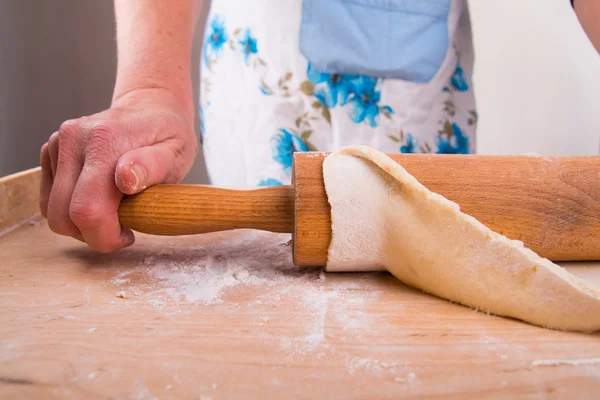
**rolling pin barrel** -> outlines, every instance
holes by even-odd
[[[406,154],[389,155],[429,189],[459,204],[462,211],[474,217],[491,229],[512,239],[519,240],[543,257],[556,261],[600,260],[600,156],[561,157]],[[322,166],[326,153],[295,153],[293,169],[295,192],[294,261],[299,266],[324,265],[327,259],[327,252],[331,237],[330,209],[324,187]]]

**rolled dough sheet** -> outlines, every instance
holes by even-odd
[[[328,254],[327,269],[331,271],[379,270],[384,267],[405,283],[446,299],[487,312],[514,318],[545,327],[563,330],[590,331],[600,330],[600,289],[570,274],[564,269],[524,247],[522,242],[511,240],[492,231],[474,218],[461,212],[458,205],[437,194],[430,191],[398,164],[381,152],[365,146],[349,146],[325,158],[323,167],[326,190],[331,207],[332,227],[332,239]]]

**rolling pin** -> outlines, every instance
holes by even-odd
[[[512,239],[519,240],[543,257],[556,261],[600,260],[600,157],[589,156],[567,157],[453,155],[391,154],[390,156],[429,189],[459,204],[462,211],[476,218],[491,229]],[[326,264],[328,247],[332,236],[330,211],[323,180],[322,163],[328,153],[297,153],[293,156],[292,185],[245,190],[228,189],[199,185],[155,185],[138,194],[124,197],[119,209],[120,220],[123,225],[140,232],[158,235],[185,235],[246,228],[293,234],[293,262],[299,266],[322,266]]]

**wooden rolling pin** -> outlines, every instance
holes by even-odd
[[[428,188],[459,204],[464,212],[473,216],[493,230],[510,238],[519,240],[542,256],[555,261],[600,259],[600,157],[481,156],[477,155],[409,155],[395,154],[390,156]],[[248,190],[235,190],[196,185],[156,185],[137,195],[124,197],[119,210],[121,223],[135,231],[160,235],[184,235],[242,228],[249,228],[293,234],[293,257],[297,266],[325,266],[331,235],[330,207],[328,203],[323,180],[322,163],[328,153],[294,153],[292,185]]]

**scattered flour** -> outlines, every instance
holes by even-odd
[[[327,153],[316,151],[318,152],[308,152],[302,153],[303,158],[304,157],[311,158],[325,158],[325,157]]]
[[[301,299],[301,306],[308,312],[305,314],[314,316],[304,323],[308,329],[306,335],[296,340],[294,351],[299,354],[304,354],[308,352],[313,352],[325,339],[325,322],[329,307],[329,300],[333,298],[339,297],[340,294],[336,291],[328,291],[323,287],[308,287],[303,291]]]
[[[353,282],[335,282],[331,279],[326,286],[322,280],[305,282],[301,287],[293,286],[278,290],[279,295],[298,298],[298,306],[301,312],[305,334],[300,336],[293,340],[286,338],[281,339],[281,347],[289,353],[303,355],[314,352],[318,348],[327,349],[331,347],[325,343],[326,337],[326,321],[329,316],[334,318],[340,324],[343,331],[355,338],[360,338],[365,330],[370,326],[370,316],[363,311],[355,309],[360,305],[364,304],[365,299],[380,295],[380,290],[355,290],[361,286]]]
[[[222,303],[222,294],[230,287],[241,285],[266,285],[270,286],[302,277],[308,274],[315,274],[311,271],[293,266],[290,248],[284,244],[289,240],[289,235],[249,231],[241,231],[225,236],[221,233],[223,240],[214,240],[205,245],[163,249],[156,253],[147,255],[136,269],[123,272],[112,278],[111,283],[118,286],[127,285],[129,291],[137,295],[142,295],[151,304],[159,309],[174,303],[196,303],[206,305]]]
[[[161,249],[147,253],[136,267],[118,274],[111,279],[110,283],[136,296],[140,301],[167,312],[181,312],[182,305],[195,305],[203,307],[217,306],[232,310],[260,308],[262,312],[256,313],[256,325],[262,329],[276,329],[278,322],[272,325],[268,310],[278,306],[284,297],[288,306],[289,319],[286,323],[294,333],[276,336],[265,330],[265,337],[280,345],[280,349],[288,356],[303,356],[314,352],[321,358],[334,351],[327,343],[327,319],[335,321],[335,335],[354,339],[359,338],[371,327],[372,315],[365,311],[366,301],[381,294],[376,279],[357,274],[355,280],[349,281],[347,276],[329,276],[319,269],[293,266],[289,235],[247,230],[202,235],[202,245],[190,246],[179,241],[165,242]],[[389,368],[394,365],[372,361],[368,363],[356,361],[348,363],[348,370],[352,373],[359,368],[375,370]],[[253,299],[229,297],[228,293],[237,288],[236,295],[248,286],[261,286],[260,295]]]
[[[570,365],[574,366],[585,365],[593,365],[600,364],[600,358],[592,358],[588,359],[558,360],[560,359],[554,360],[534,360],[531,365],[534,367],[547,366],[551,366]]]
[[[363,369],[370,373],[379,374],[384,370],[390,369],[392,373],[400,364],[396,362],[383,362],[376,360],[365,358],[359,358],[355,357],[351,358],[348,357],[346,360],[346,365],[351,375],[355,374],[358,370]],[[409,378],[410,380],[410,373]]]

